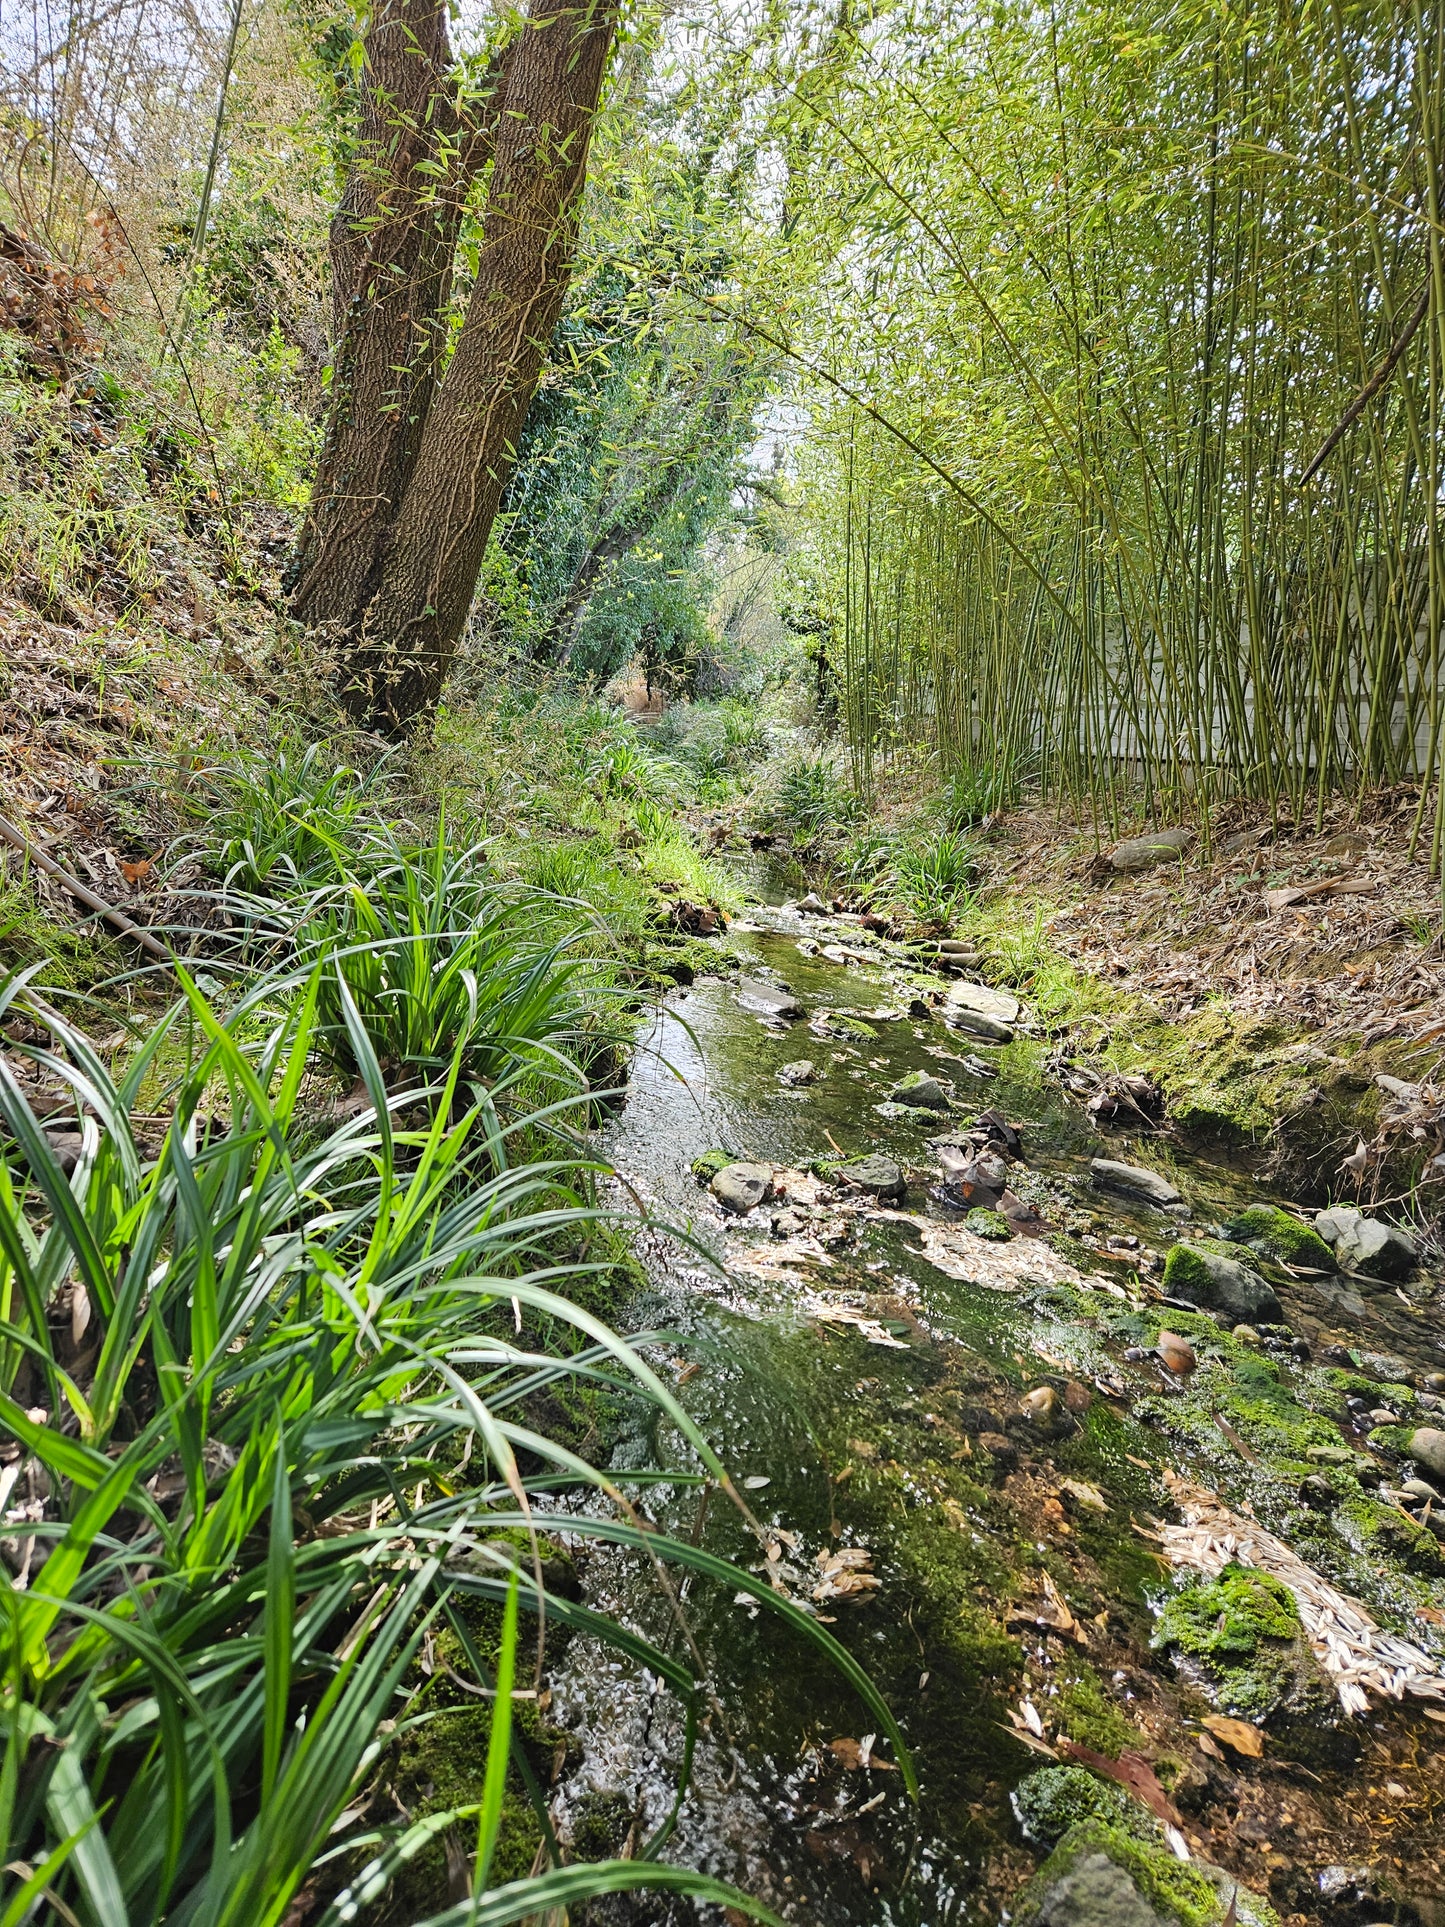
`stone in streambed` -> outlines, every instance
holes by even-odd
[[[812,1083],[818,1076],[817,1069],[811,1060],[803,1059],[783,1065],[777,1073],[779,1082],[788,1087],[798,1087]]]
[[[813,892],[809,892],[793,906],[800,912],[815,915],[822,915],[827,913],[828,906]]]
[[[967,981],[951,982],[947,989],[945,1003],[950,1015],[962,1011],[967,1011],[985,1015],[1004,1025],[1011,1025],[1017,1021],[1020,1011],[1020,1002],[1012,993]]]
[[[1283,1323],[1283,1309],[1273,1287],[1248,1267],[1204,1247],[1186,1242],[1174,1245],[1167,1257],[1162,1282],[1165,1295],[1226,1316],[1233,1323]]]
[[[1321,1233],[1274,1205],[1254,1205],[1235,1215],[1222,1226],[1225,1236],[1246,1245],[1260,1255],[1283,1263],[1327,1271],[1337,1270],[1336,1255]]]
[[[1333,1246],[1335,1258],[1342,1269],[1385,1282],[1395,1282],[1406,1277],[1418,1261],[1418,1249],[1413,1239],[1399,1228],[1370,1217],[1351,1207],[1335,1207],[1316,1215],[1315,1228],[1319,1235]]]
[[[936,1078],[925,1071],[917,1071],[907,1076],[889,1094],[890,1101],[913,1108],[939,1113],[947,1113],[952,1109],[951,1100]]]
[[[1408,1447],[1409,1455],[1435,1479],[1445,1480],[1445,1431],[1431,1427],[1421,1427],[1414,1430],[1410,1436]]]
[[[906,1184],[901,1167],[892,1159],[881,1154],[870,1154],[850,1160],[824,1163],[820,1167],[821,1173],[830,1180],[846,1183],[882,1200],[895,1201],[905,1196]]]
[[[737,1002],[742,1009],[768,1018],[792,1020],[804,1014],[802,1004],[794,994],[784,986],[771,984],[755,978],[741,978],[738,985]]]
[[[1161,1207],[1179,1203],[1182,1195],[1175,1186],[1161,1174],[1146,1167],[1138,1167],[1107,1159],[1093,1159],[1089,1167],[1093,1183],[1099,1188],[1138,1198]]]
[[[736,1162],[726,1166],[713,1176],[710,1187],[713,1195],[725,1208],[738,1213],[746,1213],[771,1197],[774,1191],[772,1170],[770,1166],[749,1162]]]

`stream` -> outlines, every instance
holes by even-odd
[[[1162,1256],[1179,1236],[1200,1236],[1264,1194],[1245,1166],[1157,1137],[1100,1129],[1042,1073],[1046,1042],[1027,1033],[1002,1048],[945,1025],[927,999],[948,985],[852,918],[808,916],[778,903],[754,905],[729,935],[745,978],[793,993],[800,1016],[760,1014],[721,970],[671,994],[636,1050],[626,1101],[602,1141],[630,1197],[704,1248],[649,1230],[638,1247],[649,1279],[622,1322],[671,1334],[664,1357],[687,1409],[720,1451],[764,1529],[762,1544],[724,1496],[681,1484],[634,1488],[659,1525],[761,1572],[820,1615],[874,1677],[900,1722],[921,1779],[916,1806],[856,1696],[795,1628],[714,1585],[683,1582],[686,1620],[718,1694],[667,1855],[736,1882],[796,1921],[854,1924],[995,1921],[1042,1856],[1021,1839],[1008,1794],[1071,1734],[1115,1735],[1182,1770],[1174,1785],[1195,1840],[1259,1891],[1314,1880],[1317,1860],[1375,1859],[1384,1844],[1410,1868],[1410,1827],[1439,1850],[1439,1773],[1409,1784],[1410,1810],[1377,1825],[1351,1745],[1297,1770],[1194,1746],[1207,1699],[1149,1644],[1154,1609],[1175,1583],[1150,1534],[1170,1505],[1165,1472],[1195,1481],[1258,1518],[1392,1629],[1445,1652],[1439,1578],[1380,1557],[1378,1542],[1299,1504],[1301,1443],[1281,1452],[1272,1425],[1300,1409],[1344,1451],[1368,1454],[1360,1412],[1321,1419],[1324,1354],[1378,1381],[1418,1385],[1445,1364],[1438,1326],[1408,1292],[1337,1276],[1279,1281],[1288,1328],[1211,1349],[1212,1323],[1159,1303]],[[553,1796],[559,1832],[579,1852],[627,1851],[668,1815],[684,1740],[681,1711],[656,1682],[579,1637],[553,1673],[551,1717],[575,1738],[578,1763]],[[934,1138],[990,1110],[1018,1128],[1023,1150],[1009,1183],[1057,1234],[989,1242],[929,1193],[941,1176]],[[667,1612],[646,1571],[623,1555],[593,1550],[580,1556],[587,1597],[666,1643]],[[724,1212],[690,1167],[714,1149],[774,1167],[784,1194],[741,1216]],[[683,1441],[637,1408],[610,1439],[612,1472],[696,1465]],[[810,1161],[885,1153],[908,1175],[898,1207],[810,1177]],[[1177,1184],[1183,1201],[1164,1210],[1098,1190],[1089,1174],[1097,1156],[1146,1165]],[[889,1091],[918,1070],[952,1084],[952,1115],[885,1114]],[[1194,1334],[1202,1368],[1183,1392],[1147,1351],[1161,1321]],[[1357,1721],[1389,1746],[1420,1727],[1416,1705]],[[608,1920],[673,1919],[666,1902],[609,1903]],[[1024,1415],[1022,1395],[1051,1385],[1049,1427]],[[778,1073],[806,1058],[817,1078],[793,1085]],[[1064,1595],[1070,1638],[1046,1623]],[[1302,1402],[1279,1416],[1274,1383]]]

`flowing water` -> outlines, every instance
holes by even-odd
[[[1090,1651],[1113,1710],[1142,1722],[1173,1717],[1166,1671],[1146,1678],[1150,1603],[1170,1582],[1136,1526],[1160,1508],[1165,1465],[1287,1524],[1295,1485],[1240,1437],[1144,1422],[1169,1391],[1157,1366],[1123,1360],[1160,1291],[1150,1267],[1184,1227],[1207,1228],[1261,1193],[1245,1168],[1187,1152],[1170,1139],[1106,1138],[1042,1074],[1037,1040],[992,1049],[907,1008],[923,979],[902,953],[845,925],[760,906],[732,934],[746,973],[786,984],[804,1006],[801,1020],[769,1023],[740,1006],[735,979],[705,978],[671,996],[637,1051],[627,1098],[604,1143],[630,1194],[697,1242],[648,1233],[641,1248],[650,1279],[626,1322],[672,1333],[670,1364],[686,1407],[722,1453],[764,1529],[761,1541],[725,1497],[682,1484],[637,1490],[660,1525],[763,1571],[825,1618],[885,1692],[916,1761],[922,1796],[911,1802],[884,1739],[872,1770],[857,1757],[874,1721],[824,1657],[774,1614],[709,1583],[684,1585],[686,1621],[717,1690],[669,1854],[737,1882],[801,1922],[942,1922],[998,1918],[1000,1896],[1032,1866],[1011,1819],[1007,1793],[1040,1759],[1013,1735],[1020,1701],[1069,1693],[1067,1654],[1000,1616],[1047,1571],[1104,1604]],[[582,1762],[556,1793],[563,1836],[614,1848],[666,1818],[685,1742],[680,1710],[651,1679],[578,1639],[553,1680],[553,1716],[577,1735]],[[1040,1239],[987,1244],[927,1194],[940,1171],[927,1139],[989,1107],[1020,1127],[1024,1161],[1014,1187],[1077,1240],[1062,1247],[1084,1283]],[[688,1168],[713,1148],[801,1173],[819,1155],[888,1152],[911,1177],[903,1212],[838,1207],[837,1196],[797,1180],[803,1206],[791,1220],[787,1198],[729,1220]],[[1320,1279],[1284,1291],[1290,1327],[1317,1350],[1334,1338],[1402,1359],[1415,1376],[1444,1363],[1428,1321],[1391,1289]],[[1075,1430],[992,1465],[977,1440],[1004,1427],[1019,1439],[1019,1394],[1048,1381],[1093,1395]],[[589,1597],[681,1650],[655,1586],[633,1559],[593,1552],[583,1565]],[[1173,1177],[1187,1201],[1172,1214],[1101,1195],[1089,1182],[1089,1158],[1102,1155],[1145,1163]],[[683,1441],[639,1412],[619,1419],[613,1471],[693,1464]],[[876,1110],[903,1074],[922,1069],[953,1081],[956,1114],[941,1123]],[[1343,1546],[1341,1574],[1406,1625],[1421,1582],[1366,1565]],[[857,1597],[813,1599],[824,1560],[850,1550],[865,1581]],[[1065,1515],[1050,1493],[1071,1473],[1105,1493],[1109,1511]],[[809,1019],[836,1010],[877,1011],[875,1037],[819,1036]],[[950,1229],[953,1277],[922,1252],[920,1221]],[[1282,1334],[1265,1347],[1283,1382],[1304,1371]],[[818,1081],[791,1089],[777,1073],[802,1057],[817,1066]],[[862,964],[804,953],[840,941]]]

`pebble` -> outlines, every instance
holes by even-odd
[[[1416,1476],[1402,1482],[1400,1490],[1405,1496],[1420,1503],[1442,1503],[1442,1495],[1434,1486]]]
[[[1250,1347],[1260,1347],[1263,1342],[1259,1332],[1252,1326],[1243,1323],[1233,1326],[1232,1335],[1237,1342]]]
[[[1020,1401],[1023,1411],[1030,1420],[1037,1424],[1051,1424],[1057,1421],[1062,1403],[1058,1394],[1052,1386],[1044,1385],[1030,1390]]]
[[[1445,1395],[1445,1372],[1428,1372],[1423,1375],[1419,1381],[1422,1389],[1434,1395]]]
[[[1445,1479],[1445,1431],[1430,1427],[1420,1427],[1412,1432],[1407,1449],[1410,1457],[1417,1461],[1432,1477]]]
[[[1327,1479],[1316,1473],[1305,1476],[1298,1489],[1298,1497],[1302,1503],[1314,1510],[1327,1511],[1333,1509],[1337,1502],[1337,1495]]]
[[[779,1082],[788,1087],[798,1087],[815,1081],[818,1075],[816,1067],[811,1060],[801,1059],[782,1065],[777,1073]]]
[[[809,892],[794,905],[795,909],[802,913],[818,915],[827,913],[827,906],[814,892]]]

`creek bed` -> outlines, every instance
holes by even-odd
[[[1383,1837],[1419,1885],[1438,1850],[1438,1771],[1377,1825],[1353,1760],[1280,1770],[1190,1751],[1208,1701],[1149,1647],[1154,1608],[1173,1584],[1150,1533],[1169,1501],[1165,1472],[1198,1482],[1288,1539],[1308,1528],[1302,1555],[1385,1622],[1443,1651],[1440,1578],[1387,1558],[1348,1524],[1301,1518],[1295,1494],[1307,1438],[1361,1439],[1322,1416],[1320,1348],[1345,1343],[1404,1361],[1413,1380],[1444,1365],[1438,1320],[1391,1287],[1323,1277],[1281,1287],[1290,1329],[1316,1356],[1302,1363],[1283,1336],[1254,1351],[1159,1303],[1150,1258],[1265,1195],[1247,1169],[1158,1139],[1100,1132],[1043,1077],[1037,1038],[994,1050],[907,1008],[921,977],[899,952],[841,924],[759,906],[729,940],[746,974],[787,984],[805,1017],[769,1023],[742,1006],[732,977],[704,978],[671,996],[636,1051],[627,1098],[603,1143],[630,1195],[686,1238],[648,1232],[639,1246],[650,1279],[624,1323],[669,1332],[682,1401],[721,1452],[764,1528],[761,1542],[724,1497],[681,1485],[636,1489],[652,1519],[760,1571],[827,1619],[889,1698],[917,1762],[922,1798],[910,1802],[883,1740],[869,1753],[865,1711],[821,1655],[768,1611],[707,1584],[683,1586],[687,1625],[718,1692],[668,1854],[738,1882],[799,1922],[991,1921],[1040,1857],[1021,1841],[1007,1796],[1068,1735],[1106,1754],[1126,1745],[1219,1784],[1196,1791],[1189,1822],[1197,1845],[1264,1892],[1281,1852],[1303,1868],[1332,1833],[1341,1858],[1375,1858]],[[574,1732],[582,1760],[555,1795],[563,1839],[623,1851],[666,1818],[685,1739],[680,1710],[654,1683],[579,1638],[552,1677],[552,1718]],[[1026,1198],[1075,1239],[974,1245],[927,1192],[939,1169],[927,1138],[988,1108],[1021,1127]],[[902,1212],[812,1202],[778,1238],[771,1225],[787,1200],[729,1219],[690,1173],[693,1161],[715,1149],[797,1172],[833,1153],[885,1152],[910,1174]],[[622,1556],[591,1551],[582,1566],[589,1597],[667,1642],[668,1611],[646,1572]],[[1173,1215],[1094,1190],[1090,1157],[1148,1163],[1184,1193]],[[1162,1319],[1194,1333],[1205,1365],[1182,1397],[1152,1360],[1126,1360]],[[617,1414],[612,1473],[692,1464],[679,1437],[641,1429]],[[876,1111],[905,1074],[922,1070],[954,1083],[954,1116],[934,1121]],[[1032,1437],[1019,1395],[1043,1383],[1084,1390],[1067,1432]],[[1035,1605],[1064,1595],[1095,1609],[1067,1640],[1028,1617]],[[871,1036],[815,1035],[808,1014],[837,1009],[881,1014]],[[865,1579],[852,1596],[810,1598],[840,1551]],[[1373,1734],[1419,1729],[1418,1708],[1388,1709],[1364,1722]],[[921,1248],[919,1224],[949,1227],[950,1276]],[[805,950],[839,941],[870,961],[840,963]],[[803,1057],[821,1074],[797,1089],[777,1073]],[[1106,1509],[1068,1504],[1067,1481],[1103,1496]],[[972,1055],[997,1067],[987,1080],[959,1061]],[[1099,1255],[1105,1234],[1139,1244]],[[628,1918],[666,1917],[651,1900]]]

